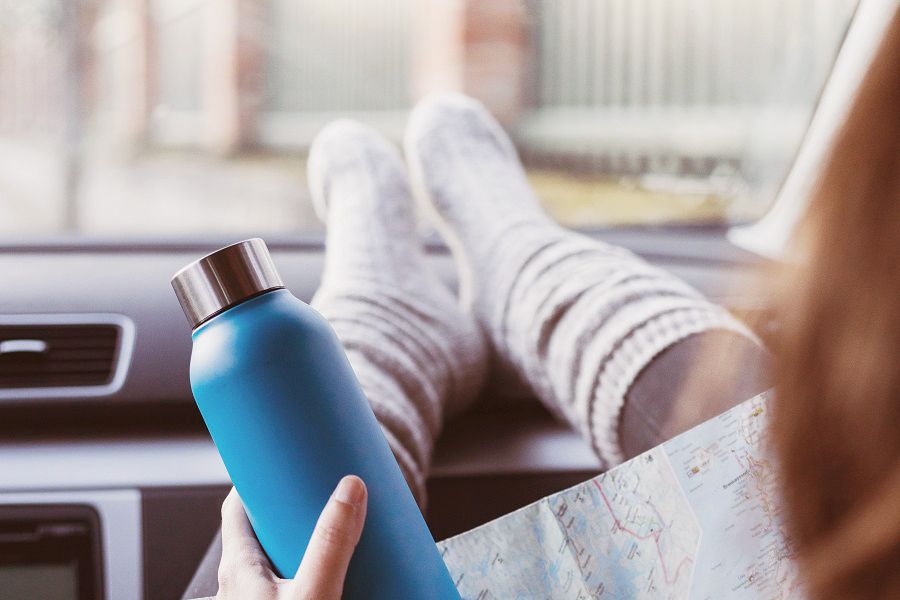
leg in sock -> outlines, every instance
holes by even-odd
[[[761,346],[747,337],[735,335],[728,331],[709,331],[688,337],[665,349],[652,360],[637,377],[628,392],[620,418],[620,439],[624,456],[631,457],[671,438],[692,425],[703,421],[771,387],[767,376],[768,356]],[[696,366],[708,364],[714,352],[716,368],[697,371]]]
[[[543,211],[530,188],[511,142],[496,122],[479,103],[463,96],[453,95],[426,99],[415,109],[408,128],[405,146],[414,188],[450,246],[459,265],[464,306],[469,307],[485,329],[501,362],[519,374],[551,410],[570,421],[591,443],[600,457],[610,466],[624,459],[623,445],[631,449],[646,443],[623,443],[620,434],[623,406],[636,380],[662,352],[695,335],[721,329],[755,347],[755,337],[723,309],[711,303],[690,286],[627,251],[558,227]],[[639,435],[652,440],[651,420],[637,418]],[[694,423],[687,418],[658,430],[680,430]],[[664,410],[666,415],[682,415],[682,410]],[[699,412],[707,418],[719,407]]]
[[[333,325],[400,465],[419,503],[424,504],[425,482],[434,441],[446,416],[460,411],[475,398],[483,380],[486,360],[486,343],[476,322],[460,310],[453,295],[427,270],[417,234],[415,212],[404,167],[397,151],[370,129],[350,121],[339,121],[326,128],[315,140],[309,156],[309,181],[315,209],[327,226],[325,266],[322,283],[311,304]]]

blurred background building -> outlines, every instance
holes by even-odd
[[[422,96],[435,91],[457,90],[481,99],[512,133],[542,198],[562,221],[579,226],[658,223],[718,223],[752,218],[763,211],[796,149],[855,6],[852,0],[156,0],[0,0],[0,231],[7,235],[75,231],[123,234],[189,234],[208,231],[294,231],[317,228],[305,195],[302,157],[318,129],[337,116],[355,116],[399,141],[408,109]]]

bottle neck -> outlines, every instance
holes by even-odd
[[[225,318],[230,316],[234,316],[245,311],[252,310],[260,305],[265,304],[268,300],[277,298],[283,294],[291,294],[283,287],[260,291],[253,295],[247,297],[229,306],[224,308],[198,324],[192,330],[192,337],[204,330],[220,322]]]

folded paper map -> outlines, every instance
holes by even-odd
[[[464,600],[629,598],[702,599],[798,599],[803,597],[781,521],[776,476],[766,440],[767,394],[762,394],[588,481],[545,498],[508,515],[438,544]]]

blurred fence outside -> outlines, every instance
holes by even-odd
[[[591,155],[607,170],[635,170],[634,161],[651,160],[674,171],[701,168],[690,161],[736,157],[761,106],[779,118],[771,144],[792,146],[778,138],[795,136],[829,66],[855,2],[847,0],[531,0],[525,13],[531,69],[525,83],[497,81],[494,85],[522,85],[523,102],[511,126],[527,149],[542,155]],[[209,104],[216,88],[208,84],[216,45],[207,38],[230,34],[233,24],[216,31],[218,4],[256,4],[259,23],[241,24],[237,36],[254,36],[264,56],[254,64],[263,72],[243,75],[255,79],[255,145],[303,148],[324,117],[344,112],[400,121],[413,101],[416,10],[427,10],[429,2],[393,0],[109,0],[98,5],[97,22],[89,32],[97,53],[91,65],[96,72],[93,116],[101,122],[122,125],[138,86],[146,95],[149,142],[165,146],[203,146]],[[51,0],[36,0],[28,11],[12,0],[0,0],[0,131],[45,131],[60,124],[56,105],[64,48],[46,29],[55,27],[59,9]],[[139,86],[134,71],[135,57],[143,57],[147,82]]]
[[[805,79],[787,89],[782,100],[804,103],[815,90],[813,82],[822,78],[829,70],[836,40],[842,35],[847,22],[847,11],[855,7],[855,2],[806,0],[549,0],[539,3],[538,33],[540,82],[538,101],[540,107],[566,107],[669,106],[696,107],[752,105],[765,100],[773,83],[772,72],[787,64],[804,70],[790,69]]]
[[[855,5],[855,1],[775,0],[562,0],[539,2],[535,30],[537,69],[535,99],[531,110],[519,124],[519,136],[526,148],[548,156],[588,158],[588,165],[605,172],[658,172],[707,174],[720,164],[737,163],[761,145],[770,162],[788,162],[804,131],[809,112],[826,77]]]
[[[655,173],[706,177],[723,170],[749,180],[761,173],[775,181],[795,150],[857,0],[362,0],[360,0],[0,0],[0,143],[8,156],[16,153],[9,140],[28,139],[30,144],[52,145],[69,136],[59,161],[72,154],[72,134],[80,132],[80,143],[114,149],[113,155],[128,156],[140,148],[179,149],[213,157],[245,150],[304,151],[321,125],[338,116],[356,116],[398,139],[409,107],[426,91],[454,89],[478,97],[500,116],[530,164],[614,175]],[[76,36],[64,35],[73,2],[79,6]],[[76,78],[66,71],[73,64],[84,71]],[[82,118],[85,126],[72,128],[67,120]]]

